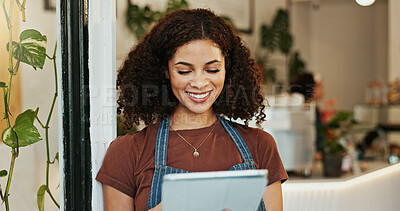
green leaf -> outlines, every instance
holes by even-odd
[[[43,211],[44,209],[44,197],[45,191],[49,188],[45,185],[42,185],[39,189],[37,195],[37,202],[39,211]]]
[[[0,173],[0,177],[4,177],[8,175],[6,174],[8,174],[6,170],[1,170]]]
[[[272,27],[268,27],[270,26],[264,24],[261,28],[261,46],[268,49],[273,52],[277,46],[279,44],[277,44],[279,40],[278,35],[277,37],[276,33]]]
[[[288,55],[290,51],[292,44],[292,36],[289,32],[285,31],[283,32],[280,33],[279,45],[278,43],[279,48],[283,54]]]
[[[6,87],[6,83],[4,82],[0,82],[0,88],[5,88]]]
[[[30,145],[42,140],[40,134],[37,129],[33,124],[34,121],[36,117],[38,110],[34,111],[30,109],[29,109],[19,115],[16,119],[15,124],[13,128],[17,134],[18,139],[19,143],[19,147],[22,147]]]
[[[32,66],[34,69],[38,68],[42,69],[45,62],[46,56],[46,51],[47,37],[43,35],[38,31],[33,29],[28,29],[21,32],[20,37],[20,43],[13,42],[13,47],[13,57],[16,59],[20,59],[22,62]],[[9,49],[9,42],[7,45],[7,49]]]
[[[333,128],[338,128],[340,127],[340,123],[348,120],[352,117],[353,113],[354,112],[348,111],[340,111],[335,114],[335,115],[328,123],[329,126]]]
[[[2,139],[5,145],[12,147],[17,147],[17,135],[15,131],[14,131],[12,127],[9,127],[5,129],[2,134]]]
[[[59,161],[59,153],[57,152],[53,160],[53,164],[55,161],[56,159],[58,163]]]
[[[38,107],[34,112],[32,109],[29,109],[24,112],[18,116],[15,122],[15,125],[17,125],[17,122],[23,121],[23,118],[26,118],[30,120],[32,124],[33,124],[33,123],[37,116],[39,109]]]
[[[33,124],[37,114],[38,110],[34,111],[29,109],[19,115],[16,119],[14,127],[10,127],[4,130],[2,136],[3,140],[5,144],[11,147],[17,147],[17,139],[18,141],[18,147],[24,147],[36,143],[42,139],[37,129]]]

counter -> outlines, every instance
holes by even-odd
[[[356,210],[364,211],[373,210],[396,211],[400,210],[400,163],[392,165],[382,162],[373,162],[368,164],[369,170],[357,175],[348,174],[338,178],[324,178],[318,175],[311,178],[292,177],[282,185],[284,210],[309,211],[358,211]]]

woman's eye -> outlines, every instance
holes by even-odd
[[[220,69],[215,69],[213,70],[207,70],[207,72],[212,73],[216,73],[220,71]]]
[[[187,71],[179,70],[177,72],[182,75],[184,75],[189,73],[192,71],[185,70]]]

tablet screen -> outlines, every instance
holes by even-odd
[[[162,207],[163,211],[197,211],[214,210],[221,211],[225,209],[230,209],[231,211],[242,210],[256,210],[260,204],[264,190],[267,184],[267,170],[241,170],[239,171],[229,171],[207,172],[176,174],[169,174],[164,176],[162,187]]]

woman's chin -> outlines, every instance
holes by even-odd
[[[202,114],[212,113],[212,108],[208,106],[209,107],[200,108],[190,107],[192,108],[188,109],[189,112],[195,114],[201,115]]]
[[[192,113],[190,114],[198,115],[210,113],[213,113],[212,108],[212,104],[210,105],[209,103],[203,102],[205,103],[192,103],[184,105],[181,104],[181,105],[187,113]],[[178,108],[177,111],[179,110]]]

